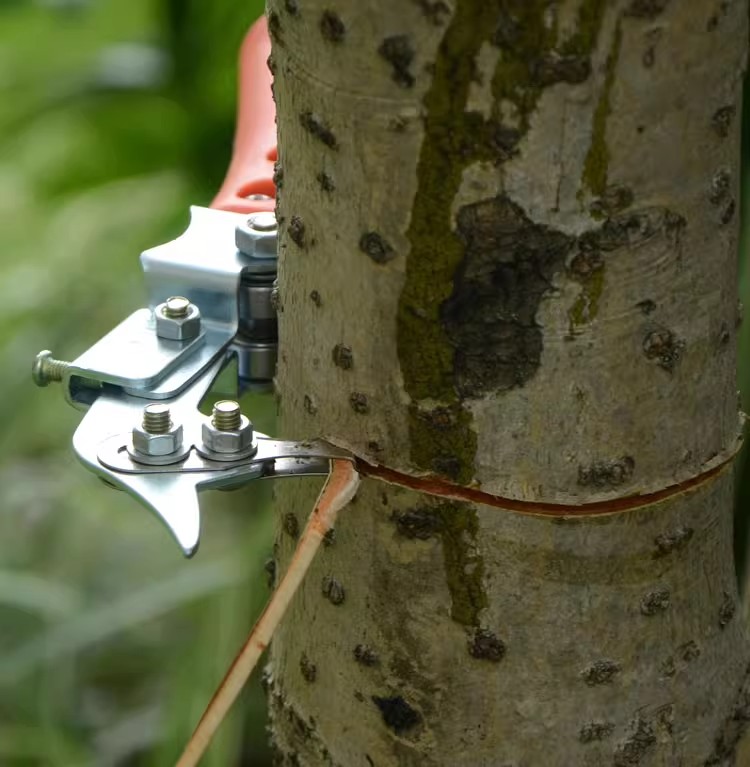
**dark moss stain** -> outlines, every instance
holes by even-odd
[[[653,300],[649,299],[644,299],[646,300],[641,301],[636,304],[637,308],[646,316],[648,316],[656,310],[657,306]]]
[[[570,53],[576,53],[590,55],[596,44],[602,24],[606,8],[608,4],[607,0],[582,0],[578,13],[576,31],[561,47],[563,51]]]
[[[599,99],[593,115],[590,146],[584,162],[582,183],[594,196],[600,196],[606,191],[610,155],[606,140],[606,131],[607,123],[611,110],[611,93],[615,80],[615,72],[620,53],[622,38],[622,26],[618,23],[612,48],[607,58],[605,79]]]
[[[458,234],[465,247],[463,260],[455,274],[453,292],[440,311],[442,323],[455,349],[453,369],[455,386],[462,397],[477,397],[487,392],[523,386],[535,373],[539,366],[542,348],[542,331],[536,320],[536,313],[543,297],[551,288],[554,275],[561,270],[575,239],[558,231],[533,223],[519,206],[503,195],[462,207],[457,216]]]
[[[320,294],[318,290],[314,290],[308,295],[317,308],[322,305],[322,299]]]
[[[450,7],[442,0],[413,0],[420,8],[425,16],[429,21],[437,26],[442,26],[445,20],[450,14]]]
[[[504,642],[492,632],[487,629],[478,628],[468,642],[468,650],[470,655],[477,659],[486,660],[497,663],[501,661],[506,653],[506,646]]]
[[[372,667],[379,664],[379,656],[370,646],[363,644],[357,644],[353,651],[353,655],[356,662],[367,667]]]
[[[391,516],[391,520],[395,523],[398,534],[408,539],[415,540],[427,540],[442,532],[442,518],[437,514],[433,506],[422,506],[400,511],[394,511]]]
[[[351,348],[343,344],[336,344],[332,351],[332,362],[338,367],[344,370],[350,370],[353,366],[353,356]]]
[[[345,590],[343,585],[335,578],[331,576],[325,576],[322,581],[322,587],[321,585],[323,596],[334,605],[339,606],[345,601]]]
[[[656,745],[657,739],[653,724],[638,715],[631,725],[631,734],[618,745],[613,756],[613,767],[637,767],[642,764],[650,751]]]
[[[685,342],[679,339],[667,328],[659,327],[649,332],[642,341],[643,354],[650,360],[656,360],[659,367],[671,374],[683,355]]]
[[[392,71],[391,76],[393,81],[402,87],[408,88],[413,87],[415,80],[414,76],[410,70],[415,54],[413,43],[408,35],[394,35],[384,39],[378,48],[378,54],[391,65]]]
[[[736,612],[736,603],[730,592],[724,591],[723,596],[723,600],[719,609],[719,628],[724,629],[731,622]]]
[[[654,558],[658,558],[663,557],[680,550],[691,540],[694,534],[694,529],[686,526],[679,526],[672,531],[661,534],[654,539],[656,550],[654,554]]]
[[[621,212],[631,206],[634,201],[634,195],[632,189],[623,185],[611,185],[606,187],[602,196],[596,199],[590,204],[589,209],[593,217],[600,218],[610,217]]]
[[[377,232],[370,231],[362,234],[359,241],[359,249],[379,264],[383,264],[395,258],[396,254],[392,246]]]
[[[329,194],[335,191],[335,184],[332,177],[328,174],[321,171],[316,177],[321,190]]]
[[[449,407],[422,409],[416,404],[411,406],[408,413],[411,442],[411,456],[417,465],[460,483],[469,483],[473,474],[473,457],[476,451],[477,437],[471,426],[471,416],[469,412],[456,404]]]
[[[612,722],[600,721],[593,721],[583,725],[579,732],[579,740],[583,743],[590,743],[603,740],[611,736],[614,731],[615,727]]]
[[[312,663],[306,654],[307,653],[302,653],[299,665],[302,676],[306,682],[311,683],[315,682],[317,678],[317,668],[316,664]]]
[[[318,410],[317,405],[313,399],[310,395],[305,395],[303,401],[303,405],[304,409],[309,415],[313,415],[317,414]]]
[[[439,321],[441,305],[450,295],[454,273],[461,260],[461,243],[451,229],[451,206],[460,185],[462,167],[472,159],[464,154],[473,141],[464,110],[472,75],[473,63],[496,12],[493,4],[475,3],[462,0],[456,4],[454,14],[440,44],[432,82],[424,100],[426,115],[424,119],[425,136],[421,148],[417,171],[418,186],[411,215],[408,237],[411,247],[406,266],[406,278],[399,305],[397,334],[398,350],[406,391],[415,402],[427,398],[461,408],[453,383],[453,349]],[[460,464],[459,475],[468,479],[472,477],[476,438],[469,440],[471,418],[467,412],[466,419],[455,419],[462,427],[453,433],[454,452]],[[411,444],[420,443],[422,453],[430,438],[419,430],[426,428],[423,420],[412,416],[410,420]],[[412,451],[412,460],[418,465],[433,471],[432,460],[425,466]]]
[[[446,579],[451,598],[451,618],[462,625],[479,629],[480,612],[489,604],[484,585],[484,562],[477,548],[479,527],[476,509],[472,505],[453,502],[430,504],[392,513],[391,520],[395,523],[398,534],[408,539],[424,541],[436,536],[441,538]]]
[[[584,487],[592,487],[601,489],[618,487],[631,479],[635,470],[635,462],[632,457],[627,455],[616,459],[598,460],[586,467],[578,466],[578,485]]]
[[[350,405],[354,412],[360,415],[364,415],[369,413],[369,405],[367,396],[360,392],[352,392],[349,398]]]
[[[305,111],[300,114],[300,123],[311,135],[320,141],[326,146],[334,150],[338,148],[338,143],[334,134],[330,128],[320,116],[310,111]]]
[[[641,599],[640,606],[640,612],[645,616],[649,617],[665,611],[670,607],[671,601],[670,591],[667,588],[661,587],[648,593]]]
[[[299,16],[299,5],[298,0],[285,0],[285,7],[288,13],[292,16]]]
[[[594,686],[611,683],[615,677],[621,670],[620,664],[610,660],[597,660],[581,672],[581,676],[584,682],[589,686]]]
[[[579,84],[586,81],[591,73],[590,57],[573,54],[562,54],[557,51],[551,51],[545,53],[532,63],[531,76],[534,83],[541,87],[546,87],[553,84],[563,82],[570,84]]]
[[[729,105],[719,108],[713,115],[711,121],[712,128],[720,138],[726,138],[729,134],[731,126],[736,114],[736,109],[733,105]]]
[[[325,10],[321,16],[319,27],[323,38],[334,43],[341,43],[344,39],[346,35],[346,28],[342,20],[336,12],[329,10]]]
[[[477,549],[479,527],[477,511],[472,505],[457,503],[443,503],[435,506],[435,512],[441,519],[441,535],[447,583],[452,599],[451,616],[454,621],[466,626],[479,627],[480,613],[488,606],[488,600],[484,585],[484,562]]]
[[[558,29],[547,13],[550,4],[537,1],[512,0],[501,4],[491,41],[503,51],[492,79],[492,92],[495,101],[493,119],[501,122],[499,111],[501,102],[512,103],[517,111],[520,134],[525,134],[529,127],[531,116],[545,87],[561,82],[573,84],[584,82],[590,75],[591,69],[590,57],[601,16],[600,9],[604,4],[602,0],[584,0],[578,18],[577,31],[572,38],[557,46]]]
[[[336,528],[331,528],[323,535],[323,544],[325,547],[329,547],[333,546],[336,540]]]
[[[283,180],[284,176],[283,172],[283,168],[280,161],[276,161],[274,165],[273,178],[273,182],[277,192],[283,188]]]
[[[466,244],[451,227],[451,206],[459,188],[463,167],[478,160],[502,162],[515,154],[543,88],[555,81],[579,82],[589,76],[589,57],[598,36],[605,0],[583,0],[576,33],[566,46],[556,49],[557,28],[549,20],[547,0],[505,0],[500,6],[500,22],[496,4],[459,1],[441,42],[435,63],[432,84],[425,98],[425,131],[417,171],[418,184],[408,233],[411,246],[398,313],[398,350],[406,390],[415,404],[410,415],[411,458],[416,465],[466,483],[473,477],[476,442],[469,412],[463,407],[462,398],[491,387],[493,375],[510,386],[521,385],[533,374],[541,350],[541,331],[533,320],[536,306],[521,306],[526,323],[507,315],[495,324],[496,341],[509,356],[488,370],[473,349],[466,353],[460,326],[453,324],[453,338],[441,319],[452,314],[443,307],[453,293],[453,279],[466,272],[463,256]],[[491,83],[496,109],[488,121],[476,113],[464,112],[468,91],[474,76],[474,63],[480,47],[489,38],[503,49]],[[455,410],[451,432],[439,432],[449,450],[431,447],[435,429],[420,415],[419,401],[428,399]],[[531,276],[534,254],[524,253],[521,241],[515,243],[520,256],[504,273],[528,287],[527,297],[532,305],[549,286]],[[538,241],[549,235],[539,260],[559,260],[556,245],[566,240],[565,236],[535,225],[524,217],[517,236],[536,235]],[[506,125],[499,112],[500,101],[512,101],[519,114],[518,125]],[[487,203],[516,216],[523,213],[507,199]],[[485,292],[485,309],[490,312],[492,299],[479,274],[476,280]],[[458,290],[454,295],[453,310],[468,310]],[[507,286],[505,297],[509,309],[514,302],[512,286]],[[509,343],[501,338],[503,324],[512,329]],[[491,360],[493,353],[484,346],[483,361]],[[465,334],[478,335],[478,321]]]
[[[300,531],[298,519],[293,512],[289,512],[284,515],[283,522],[283,529],[291,538],[296,540],[299,536]]]
[[[626,16],[645,19],[652,20],[659,16],[665,9],[669,3],[669,0],[633,0],[625,11]]]
[[[401,696],[387,697],[372,696],[373,701],[380,711],[383,721],[391,730],[400,735],[419,724],[421,720],[419,713]]]
[[[300,249],[304,249],[306,246],[306,229],[304,223],[300,216],[293,215],[290,220],[288,227],[288,233],[290,238]]]

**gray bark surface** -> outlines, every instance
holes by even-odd
[[[737,196],[741,78],[745,61],[747,2],[652,0],[555,2],[394,0],[372,3],[277,0],[268,3],[279,132],[278,210],[281,232],[279,391],[284,436],[325,436],[367,460],[415,476],[434,476],[512,500],[577,505],[674,488],[726,463],[738,448],[739,423],[735,381]],[[391,765],[704,765],[733,763],[734,745],[750,712],[744,678],[750,655],[737,605],[732,553],[732,472],[726,468],[669,497],[617,515],[546,518],[437,497],[367,479],[314,566],[273,644],[269,686],[273,733],[283,765]],[[279,486],[278,569],[285,568],[319,485],[296,480]]]

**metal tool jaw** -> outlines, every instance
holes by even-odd
[[[330,459],[352,459],[351,454],[321,440],[302,442],[276,440],[253,431],[252,423],[240,413],[238,403],[228,402],[211,417],[201,414],[199,406],[229,362],[236,362],[236,390],[270,388],[276,366],[277,329],[273,295],[276,272],[276,223],[272,212],[246,215],[193,206],[189,228],[175,240],[142,253],[141,261],[148,289],[149,307],[137,310],[70,364],[51,360],[47,351],[40,354],[34,364],[34,378],[39,385],[60,379],[68,402],[86,412],[72,440],[75,452],[84,465],[111,486],[129,492],[164,522],[187,557],[195,554],[200,540],[199,492],[206,489],[237,487],[253,479],[328,473]]]

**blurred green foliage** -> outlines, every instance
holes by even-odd
[[[0,765],[160,766],[173,763],[268,594],[263,563],[272,548],[267,486],[205,496],[204,540],[197,558],[187,564],[166,532],[130,498],[106,488],[76,464],[69,442],[80,415],[64,403],[61,391],[29,386],[29,362],[38,349],[51,348],[61,358],[73,358],[144,300],[138,253],[183,231],[189,204],[208,204],[228,163],[235,115],[235,62],[240,41],[263,2],[123,0],[0,3],[0,361],[3,371],[0,446]],[[205,759],[206,765],[267,764],[265,701],[256,678]],[[272,429],[273,405],[268,397],[253,402],[259,429]]]

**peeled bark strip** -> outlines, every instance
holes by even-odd
[[[410,474],[432,474],[506,498],[574,505],[664,489],[690,480],[733,456],[739,440],[735,376],[737,198],[740,89],[746,42],[747,2],[459,0],[384,0],[374,3],[275,0],[268,5],[280,142],[278,182],[282,245],[279,385],[284,436],[326,436],[368,460]],[[335,540],[316,563],[273,646],[271,698],[274,735],[285,765],[696,765],[728,763],[747,716],[742,687],[749,656],[736,604],[731,548],[732,472],[725,471],[689,491],[627,513],[595,518],[544,519],[422,495],[368,479],[356,503],[342,513]],[[289,482],[278,488],[280,520],[303,512],[315,501],[315,484]],[[282,530],[278,550],[282,570],[294,545]]]

